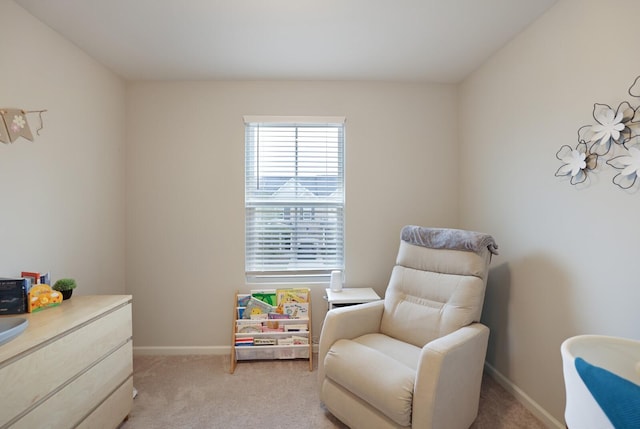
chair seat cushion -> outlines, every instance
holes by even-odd
[[[373,333],[364,335],[353,340],[354,341],[380,352],[402,363],[416,371],[421,351],[421,349],[411,344],[401,341],[380,333]]]
[[[354,340],[341,339],[336,342],[327,353],[324,363],[326,376],[344,388],[368,403],[392,420],[402,426],[409,426],[411,422],[412,401],[417,362],[420,352],[419,348],[403,343],[381,334],[369,334]],[[403,355],[402,360],[396,358]]]

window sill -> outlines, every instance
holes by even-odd
[[[325,285],[330,282],[330,273],[325,274],[275,274],[271,275],[267,274],[245,274],[245,281],[247,285],[290,285],[294,284],[299,285],[324,284]]]

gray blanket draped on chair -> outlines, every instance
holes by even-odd
[[[438,249],[447,249],[467,251],[472,251],[476,253],[481,253],[484,249],[488,249],[492,254],[497,255],[498,246],[492,236],[488,234],[478,232],[455,229],[439,228],[429,228],[412,225],[404,227],[401,232],[401,239],[411,244],[426,247]]]

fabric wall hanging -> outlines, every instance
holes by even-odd
[[[43,129],[42,114],[47,110],[27,111],[15,108],[2,108],[0,111],[0,142],[5,143],[12,143],[20,137],[22,137],[30,141],[33,141],[33,135],[27,119],[27,114],[37,113],[39,114],[40,122],[40,126],[37,130],[37,134],[39,135],[40,130]]]

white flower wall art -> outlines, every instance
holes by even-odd
[[[584,126],[578,129],[578,142],[575,148],[566,145],[562,145],[555,157],[563,163],[555,173],[556,177],[566,177],[573,186],[585,182],[590,172],[596,169],[598,157],[606,157],[606,164],[619,171],[612,180],[614,184],[623,189],[628,189],[634,186],[640,173],[640,107],[633,107],[629,102],[624,101],[615,109],[605,104],[595,103],[593,111],[594,124]],[[640,76],[638,76],[627,92],[633,97],[640,98]]]
[[[589,152],[586,142],[579,142],[575,149],[567,145],[563,145],[555,156],[564,163],[556,172],[556,176],[570,176],[570,183],[574,185],[585,182],[587,175],[587,171],[595,169],[597,165],[597,155]]]

